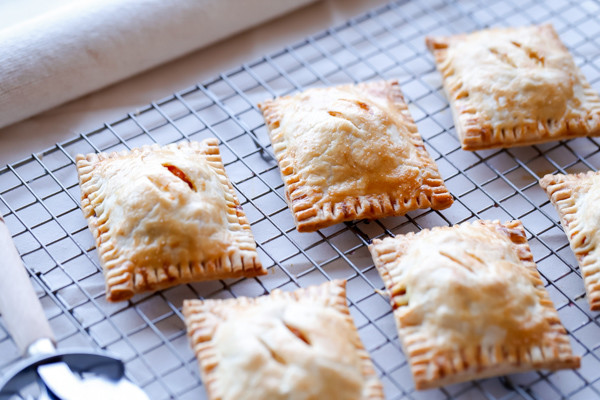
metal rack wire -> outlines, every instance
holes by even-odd
[[[424,45],[424,35],[456,33],[493,26],[519,25],[552,22],[594,88],[600,89],[600,4],[596,1],[554,0],[544,1],[427,0],[394,2],[190,88],[148,106],[125,117],[0,169],[0,208],[39,295],[61,347],[105,348],[126,360],[127,374],[154,398],[205,398],[194,357],[189,347],[180,310],[183,299],[263,295],[276,288],[289,290],[335,278],[348,279],[348,302],[361,337],[384,384],[387,399],[453,398],[460,399],[585,399],[600,398],[600,315],[588,311],[581,275],[555,212],[536,182],[544,173],[597,170],[600,163],[600,140],[588,138],[511,149],[470,152],[462,151],[455,135],[452,118],[432,59]],[[562,321],[569,332],[575,352],[583,357],[581,369],[556,372],[539,371],[454,385],[424,392],[415,392],[407,363],[400,346],[388,301],[375,290],[384,288],[366,247],[372,238],[477,219],[523,220],[537,264]],[[252,226],[261,259],[271,272],[264,277],[195,283],[133,298],[130,302],[111,304],[104,300],[104,282],[92,238],[79,207],[79,191],[73,157],[78,153],[122,150],[154,142],[161,143],[219,137],[224,163]],[[456,200],[452,207],[443,211],[419,210],[400,217],[340,224],[314,233],[297,233],[283,197],[283,186],[257,102],[311,87],[363,81],[373,79],[398,79],[427,147]],[[0,321],[0,377],[20,356]]]

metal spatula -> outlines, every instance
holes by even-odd
[[[108,399],[147,400],[148,398],[142,390],[124,377],[124,366],[121,360],[99,352],[58,351],[54,344],[54,336],[13,242],[10,233],[0,215],[0,313],[8,330],[22,354],[28,357],[20,363],[0,381],[0,400],[13,399]]]

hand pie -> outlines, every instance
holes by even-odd
[[[210,400],[276,400],[301,399],[369,400],[383,399],[383,391],[367,352],[362,345],[346,304],[345,281],[331,281],[323,284],[291,292],[274,291],[268,296],[219,300],[185,300],[183,310],[192,347],[199,361],[202,378]]]
[[[259,260],[250,227],[225,173],[216,139],[208,139],[202,142],[180,143],[160,147],[156,145],[146,146],[126,152],[77,155],[77,165],[82,195],[81,202],[84,214],[95,239],[101,264],[105,273],[108,301],[124,300],[140,292],[159,289],[190,281],[262,275],[266,273]]]
[[[569,338],[559,319],[537,270],[521,222],[515,221],[504,224],[488,221],[478,221],[449,227],[440,227],[374,241],[369,248],[389,294],[404,351],[408,359],[417,389],[426,389],[463,381],[536,369],[577,368],[580,363],[579,357],[572,354]]]
[[[540,185],[547,193],[552,203],[556,208],[562,225],[579,264],[591,310],[600,312],[600,234],[598,230],[600,222],[600,172],[589,172],[587,173],[546,175],[539,181]]]
[[[294,217],[298,231],[312,231],[344,221],[360,219],[374,219],[394,215],[401,215],[419,208],[445,209],[454,201],[446,188],[434,162],[428,154],[406,105],[397,82],[381,81],[325,88],[313,88],[292,96],[281,97],[259,104],[269,129],[275,155],[279,164],[285,186],[287,200]]]
[[[453,113],[455,125],[464,150],[475,150],[500,147],[520,146],[581,136],[600,134],[600,97],[590,86],[551,25],[543,25],[517,28],[497,28],[446,37],[428,37],[425,42],[433,54],[438,68],[443,76],[443,85]]]

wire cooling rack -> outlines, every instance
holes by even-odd
[[[451,114],[441,88],[441,79],[423,42],[426,34],[451,34],[488,27],[552,22],[594,88],[600,90],[600,3],[593,1],[478,1],[421,0],[391,3],[201,84],[182,91],[99,128],[0,169],[0,207],[49,318],[60,347],[104,348],[126,360],[127,375],[153,398],[205,398],[196,362],[188,343],[180,309],[184,298],[220,298],[263,295],[276,288],[290,290],[336,278],[348,279],[348,298],[353,318],[383,382],[387,399],[522,399],[600,399],[600,326],[598,314],[588,312],[581,275],[555,212],[536,182],[545,173],[596,170],[600,162],[600,141],[588,138],[511,149],[471,152],[461,150],[455,134]],[[423,392],[415,392],[407,363],[401,350],[388,301],[375,290],[384,288],[366,247],[371,238],[476,219],[520,219],[524,223],[537,264],[577,354],[582,356],[582,368],[557,372],[533,372],[466,383]],[[104,281],[91,235],[79,207],[79,193],[74,157],[78,153],[123,150],[154,142],[162,144],[183,140],[198,140],[215,136],[222,141],[221,149],[226,168],[251,223],[262,261],[270,270],[265,277],[195,283],[133,298],[130,302],[111,304],[104,299]],[[312,87],[374,79],[398,79],[427,147],[456,200],[452,207],[443,211],[419,210],[400,217],[341,224],[313,233],[298,233],[283,198],[283,186],[261,115],[256,106],[258,101]],[[5,373],[20,356],[0,321],[0,374]]]

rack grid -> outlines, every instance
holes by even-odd
[[[103,348],[125,359],[127,375],[153,398],[206,398],[195,359],[188,342],[180,308],[185,298],[221,298],[264,295],[276,288],[291,290],[335,278],[348,279],[348,303],[362,339],[376,366],[388,399],[585,399],[600,398],[600,315],[589,310],[579,269],[552,206],[536,181],[549,172],[571,173],[598,169],[600,162],[600,139],[585,138],[517,148],[471,152],[461,151],[438,72],[424,43],[425,35],[452,34],[489,27],[552,23],[595,90],[600,88],[600,3],[596,1],[555,0],[543,1],[426,0],[393,2],[195,86],[185,89],[103,126],[0,169],[0,207],[61,347]],[[539,371],[458,384],[422,392],[415,392],[408,365],[400,347],[389,303],[382,293],[383,286],[366,247],[373,238],[451,224],[477,219],[522,220],[538,267],[577,354],[582,355],[582,368],[557,372]],[[78,153],[119,151],[151,143],[163,144],[185,140],[200,140],[210,137],[220,138],[224,165],[252,226],[261,259],[270,272],[264,277],[191,283],[113,304],[104,299],[104,281],[91,235],[78,204],[80,196],[74,159]],[[456,200],[452,207],[444,211],[419,210],[400,217],[340,224],[312,233],[298,233],[284,200],[283,185],[257,102],[273,97],[293,93],[309,87],[397,78],[428,149]],[[21,357],[0,320],[0,377]]]

